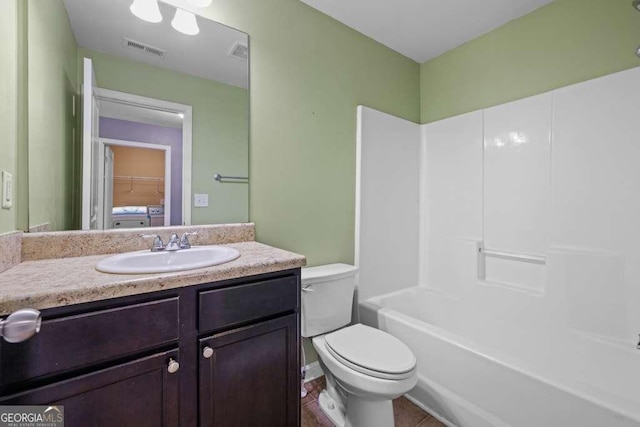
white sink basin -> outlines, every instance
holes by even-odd
[[[120,254],[99,261],[96,266],[96,270],[107,273],[126,274],[162,273],[188,270],[218,265],[235,260],[241,255],[236,249],[220,246],[195,246],[191,248],[177,251],[165,251],[157,252],[145,251]]]

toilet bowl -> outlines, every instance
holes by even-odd
[[[358,268],[342,264],[322,266],[302,270],[302,324],[303,336],[310,337],[318,354],[321,367],[325,374],[327,387],[320,393],[319,402],[322,410],[337,427],[394,427],[392,400],[411,390],[417,382],[416,359],[410,349],[398,339],[383,331],[360,324],[345,326],[350,322],[353,293]]]

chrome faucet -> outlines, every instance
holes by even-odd
[[[173,233],[165,247],[165,251],[176,251],[181,249],[179,236],[175,233]]]
[[[160,235],[150,235],[140,234],[140,238],[141,237],[145,239],[154,238],[153,243],[151,248],[151,252],[157,252],[165,250],[165,246]]]
[[[151,248],[151,252],[170,251],[175,251],[192,248],[191,247],[188,236],[194,236],[198,234],[197,230],[196,232],[185,232],[180,239],[177,233],[173,233],[170,238],[166,245],[164,243],[160,235],[150,234],[151,235],[140,234],[140,237],[147,239],[154,238],[153,243]]]
[[[197,230],[194,232],[185,232],[182,236],[180,240],[180,249],[190,249],[191,247],[188,236],[194,236],[198,234]]]

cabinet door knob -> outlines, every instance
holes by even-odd
[[[178,362],[171,358],[169,361],[168,365],[168,369],[167,369],[170,374],[172,374],[176,373],[179,369],[180,366]]]
[[[203,356],[208,359],[209,358],[211,358],[214,352],[214,351],[211,347],[207,346],[203,349]]]

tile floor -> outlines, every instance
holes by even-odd
[[[396,427],[444,427],[445,425],[432,416],[415,405],[404,397],[393,400],[395,424]],[[323,377],[305,384],[308,391],[307,396],[302,399],[302,427],[334,427],[330,421],[322,412],[318,404],[317,398],[325,386],[324,377]]]

